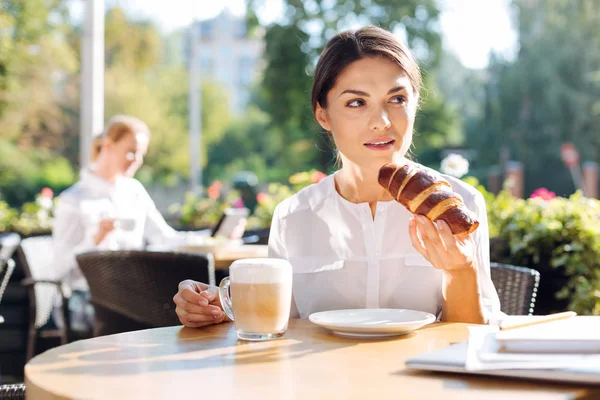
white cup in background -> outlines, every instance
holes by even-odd
[[[117,218],[115,221],[115,227],[118,229],[125,231],[133,231],[135,228],[136,224],[136,220],[133,218]]]

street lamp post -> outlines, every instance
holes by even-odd
[[[199,56],[199,51],[198,46],[200,25],[194,22],[191,27],[190,32],[190,47],[189,70],[189,124],[190,170],[190,190],[194,193],[200,195],[201,193],[202,172],[201,155],[201,133],[202,129],[201,110],[201,84],[198,72]]]
[[[81,66],[80,131],[80,168],[88,165],[90,161],[90,152],[93,136],[101,132],[103,128],[104,118],[104,19],[105,0],[84,0],[85,6],[84,28],[81,44]]]

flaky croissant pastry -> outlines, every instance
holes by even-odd
[[[433,221],[442,220],[448,224],[453,234],[469,234],[476,230],[479,224],[475,215],[465,205],[461,196],[453,191],[450,183],[439,174],[416,163],[410,163],[400,166],[393,163],[388,163],[379,170],[378,180],[379,184],[389,191],[392,196],[412,213],[424,215]]]

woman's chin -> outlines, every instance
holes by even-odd
[[[384,165],[389,163],[393,163],[397,164],[402,165],[406,163],[405,152],[399,151],[391,152],[387,154],[382,154],[379,156],[374,158],[372,163],[375,167],[380,168]]]

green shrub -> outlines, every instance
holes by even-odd
[[[13,221],[18,217],[18,211],[12,208],[4,201],[0,201],[0,233],[10,231],[12,227]]]
[[[475,182],[467,180],[481,191],[486,198],[491,240],[500,245],[501,249],[492,249],[492,260],[537,269],[541,275],[538,303],[542,312],[560,311],[561,303],[577,313],[600,315],[600,200],[586,198],[579,191],[568,198],[548,196],[525,199],[514,198],[505,190],[494,196],[486,191]],[[550,193],[543,189],[539,189],[543,193]]]

